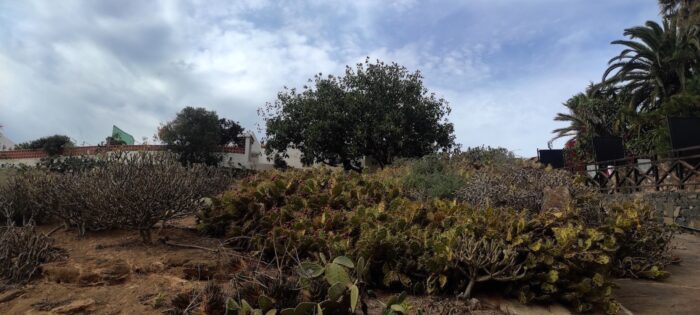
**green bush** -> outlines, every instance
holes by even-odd
[[[54,156],[58,155],[62,153],[64,149],[72,147],[74,145],[68,136],[62,135],[54,135],[52,136],[44,137],[29,142],[17,144],[14,149],[41,149],[45,151],[49,156]]]
[[[261,251],[266,258],[274,257],[276,251],[293,245],[304,259],[312,253],[321,252],[328,254],[338,254],[347,248],[349,244],[342,242],[346,234],[354,233],[347,222],[357,207],[370,206],[394,199],[399,193],[398,189],[388,187],[376,181],[367,180],[358,174],[337,172],[324,169],[309,171],[291,170],[286,172],[272,171],[258,173],[241,180],[236,188],[213,200],[213,206],[205,209],[198,216],[201,230],[210,235],[228,237],[230,245],[243,249],[253,249]]]
[[[95,168],[104,166],[107,162],[105,159],[91,156],[72,156],[62,157],[50,156],[41,159],[37,166],[38,169],[46,170],[51,172],[64,173],[75,173],[88,171]]]
[[[655,278],[664,276],[663,267],[668,263],[669,231],[653,217],[653,210],[637,203],[609,207],[598,212],[606,215],[601,219],[590,221],[587,191],[561,173],[531,166],[520,171],[517,176],[523,176],[523,189],[534,191],[538,185],[569,185],[577,200],[564,209],[545,209],[533,211],[526,207],[511,208],[507,203],[494,207],[438,198],[422,201],[405,192],[391,170],[365,175],[320,169],[314,170],[274,171],[259,173],[239,182],[235,189],[213,200],[213,206],[199,214],[201,231],[227,238],[227,243],[240,249],[263,254],[262,258],[291,268],[299,258],[312,258],[319,252],[332,257],[344,255],[367,262],[366,285],[371,288],[379,287],[406,290],[416,293],[471,295],[487,282],[520,299],[525,303],[533,301],[563,301],[582,311],[598,308],[612,313],[618,308],[612,297],[612,277],[617,276],[641,276]],[[538,206],[540,196],[535,195],[530,205]],[[481,170],[493,170],[491,166],[483,166]]]
[[[464,182],[463,178],[451,171],[449,163],[449,156],[430,155],[409,163],[405,166],[407,174],[401,179],[401,185],[406,194],[413,198],[423,200],[434,198],[453,198],[458,189],[463,186]]]

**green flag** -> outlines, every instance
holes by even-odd
[[[113,125],[112,138],[115,139],[119,139],[123,141],[128,145],[134,145],[134,140],[133,136],[125,132],[119,128],[115,125]]]

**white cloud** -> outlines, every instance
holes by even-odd
[[[19,142],[54,133],[67,134],[81,142],[98,143],[108,134],[113,123],[139,137],[153,135],[159,123],[171,119],[182,106],[202,106],[216,110],[223,116],[238,120],[248,129],[255,129],[258,120],[256,109],[274,98],[282,86],[299,87],[317,72],[340,74],[346,65],[361,62],[366,56],[399,63],[424,73],[426,86],[446,97],[452,106],[458,141],[468,145],[488,144],[523,150],[518,154],[533,155],[535,146],[544,146],[556,124],[551,120],[568,96],[584,88],[589,80],[596,80],[612,51],[607,42],[622,35],[622,28],[656,12],[655,3],[641,7],[636,0],[606,1],[496,1],[444,2],[404,0],[390,1],[323,1],[285,2],[252,0],[238,1],[78,1],[80,0],[0,2],[0,100],[0,123],[5,125],[4,133]],[[622,8],[632,13],[624,15],[612,11]],[[607,14],[592,14],[597,9],[607,9]]]

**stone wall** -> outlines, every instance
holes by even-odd
[[[642,200],[652,205],[659,213],[663,218],[664,222],[669,223],[675,223],[679,225],[695,229],[700,229],[700,192],[694,191],[674,191],[672,192],[653,192],[630,194],[621,194],[609,195],[608,201],[621,201]]]

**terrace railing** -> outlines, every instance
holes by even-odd
[[[647,191],[692,190],[700,190],[700,146],[671,151],[668,158],[635,157],[599,162],[585,166],[580,165],[569,169],[585,176],[587,183],[592,186],[596,187],[602,192],[611,194],[618,193],[629,193]]]

